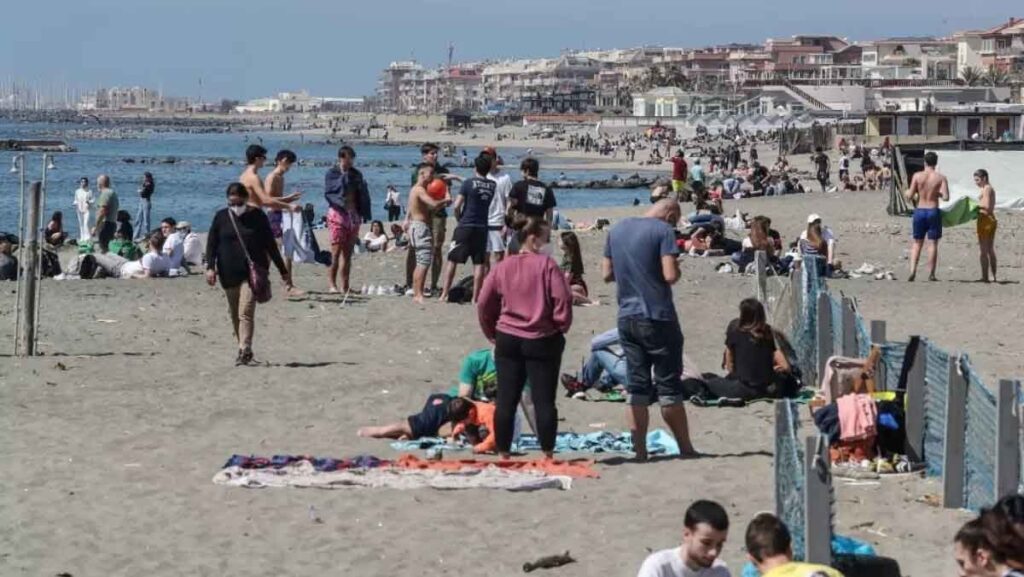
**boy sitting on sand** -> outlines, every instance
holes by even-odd
[[[465,434],[474,445],[474,453],[493,451],[495,447],[494,430],[494,405],[489,403],[475,402],[469,399],[442,394],[432,394],[428,398],[421,412],[410,416],[406,420],[379,427],[363,427],[358,430],[359,437],[387,438],[405,440],[413,440],[426,437],[437,437],[441,428],[450,422],[453,426],[452,435]]]

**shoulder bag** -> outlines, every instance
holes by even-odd
[[[271,300],[272,296],[271,291],[271,285],[268,268],[258,264],[253,261],[248,251],[245,243],[239,231],[234,213],[229,210],[228,214],[239,242],[247,260],[249,271],[249,283],[253,294],[254,300],[258,303],[265,303]]]

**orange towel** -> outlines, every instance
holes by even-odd
[[[593,468],[594,461],[586,459],[576,459],[564,461],[527,460],[519,461],[496,461],[472,459],[444,460],[437,461],[431,460],[425,460],[410,454],[401,455],[395,462],[393,466],[411,469],[426,469],[448,471],[456,471],[468,468],[485,468],[489,466],[494,466],[503,469],[519,471],[538,471],[550,475],[560,475],[578,478],[598,478],[599,474]]]

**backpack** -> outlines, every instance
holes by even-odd
[[[52,278],[61,274],[62,271],[57,252],[43,248],[41,258],[41,272],[44,277]]]
[[[471,302],[473,298],[473,276],[470,275],[463,278],[454,286],[449,290],[448,297],[448,302],[451,303],[463,304]]]

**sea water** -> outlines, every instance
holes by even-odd
[[[156,185],[151,216],[154,229],[165,216],[189,221],[197,232],[206,230],[216,210],[225,205],[225,188],[239,177],[245,166],[244,153],[248,144],[261,143],[268,151],[268,163],[261,173],[265,176],[272,168],[274,156],[279,149],[289,148],[303,161],[335,162],[338,145],[322,143],[323,137],[293,133],[226,133],[222,134],[144,133],[143,138],[67,140],[78,152],[54,155],[54,169],[47,171],[46,221],[54,210],[64,211],[64,227],[74,238],[78,224],[71,204],[80,178],[85,176],[97,197],[96,179],[99,174],[109,174],[123,210],[130,212],[133,222],[139,202],[138,192],[144,171],[152,172]],[[394,184],[405,200],[414,167],[420,160],[418,146],[392,146],[357,144],[356,165],[368,180],[374,218],[385,220],[384,200],[387,185]],[[561,189],[555,191],[559,209],[629,206],[635,197],[645,201],[649,192],[641,189],[579,190]],[[0,231],[17,231],[20,175],[10,172],[14,152],[0,151]],[[319,218],[327,208],[323,195],[324,176],[328,166],[294,166],[286,176],[286,192],[303,191],[302,203],[312,202]],[[57,125],[0,123],[0,139],[62,138],[65,130],[81,128]],[[563,171],[566,178],[584,180],[610,178],[614,173],[625,179],[632,171],[593,171],[584,167],[561,170],[544,170],[549,159],[540,150],[534,154],[541,163],[541,180],[555,181]],[[504,169],[515,180],[520,180],[519,164],[527,150],[498,147],[506,165]],[[42,153],[27,153],[25,166],[27,183],[42,179]],[[456,158],[441,158],[441,163],[451,163],[451,172],[468,178],[473,169],[459,167],[461,147]],[[492,143],[483,142],[465,149],[472,160],[482,147]],[[157,163],[127,163],[124,159],[155,159]],[[234,160],[234,164],[207,165],[208,160]],[[177,159],[173,165],[158,162],[168,156]],[[95,222],[95,209],[89,222]]]

